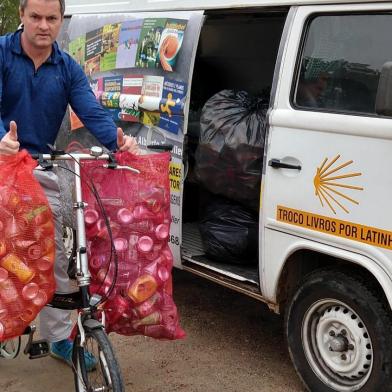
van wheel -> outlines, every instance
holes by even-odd
[[[325,392],[337,391],[342,392],[356,391],[381,392],[392,391],[392,322],[390,313],[376,293],[372,291],[362,278],[353,276],[339,271],[321,270],[309,274],[304,280],[293,297],[287,309],[285,322],[286,334],[290,355],[297,372],[310,391]]]

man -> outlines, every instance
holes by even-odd
[[[55,41],[62,25],[66,0],[20,0],[20,18],[24,28],[0,38],[0,154],[16,154],[22,147],[33,153],[43,153],[50,152],[47,143],[54,144],[68,104],[70,105],[85,125],[106,148],[137,153],[139,148],[134,138],[124,135],[122,130],[116,127],[111,118],[96,101],[95,97],[81,68],[69,55],[61,51]],[[71,364],[72,342],[68,340],[72,327],[70,316],[70,312],[56,309],[46,308],[40,314],[41,335],[50,341],[52,355]],[[55,273],[58,292],[69,292],[69,284],[67,272],[67,262],[62,241],[62,222],[59,199],[60,194],[56,174],[44,171],[35,175],[45,190],[53,211],[56,227],[56,255]],[[86,363],[89,370],[94,368],[96,360],[92,355],[86,355]]]
[[[308,79],[302,78],[298,87],[298,90],[296,98],[296,103],[300,106],[310,107],[315,108],[320,107],[322,103],[321,99],[328,85],[329,79],[329,75],[325,72],[319,72],[316,76],[312,76],[312,77]]]

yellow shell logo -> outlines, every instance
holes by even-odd
[[[357,205],[360,203],[347,195],[348,192],[343,192],[344,188],[351,191],[363,191],[362,187],[352,185],[349,183],[343,182],[340,180],[347,179],[347,180],[363,175],[359,172],[345,173],[341,171],[346,168],[354,162],[352,160],[339,164],[340,155],[338,155],[329,161],[327,157],[317,169],[314,179],[315,194],[319,199],[322,206],[326,205],[331,209],[334,214],[336,214],[336,209],[340,207],[344,212],[349,213],[348,208],[343,203],[349,202]]]

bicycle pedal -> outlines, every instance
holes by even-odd
[[[48,341],[46,340],[39,340],[35,341],[32,341],[30,345],[29,349],[27,353],[29,354],[29,359],[36,359],[45,357],[49,355],[50,353],[50,346]]]

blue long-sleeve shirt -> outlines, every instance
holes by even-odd
[[[79,65],[66,53],[60,50],[57,43],[53,44],[52,53],[48,60],[36,70],[33,62],[23,51],[21,44],[21,30],[17,32],[0,37],[0,139],[8,132],[10,120],[16,121],[18,128],[18,140],[22,148],[26,148],[31,153],[46,153],[50,151],[46,143],[54,144],[67,108],[69,104],[87,128],[103,145],[112,150],[117,148],[117,134],[116,127],[110,115],[101,106],[97,101],[89,85],[87,78]]]

